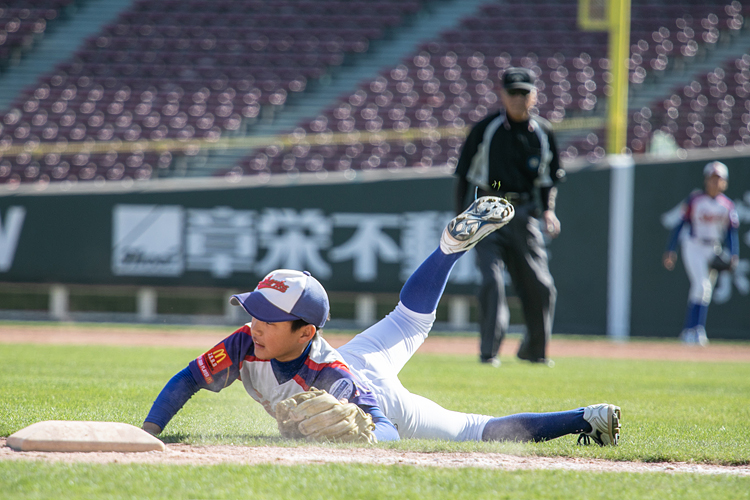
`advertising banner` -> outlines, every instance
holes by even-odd
[[[203,187],[96,192],[18,193],[0,195],[0,283],[46,283],[252,289],[266,273],[279,267],[311,271],[330,292],[365,293],[397,293],[412,271],[437,247],[441,232],[452,216],[453,178],[447,175],[377,180],[370,182],[329,182],[249,186]],[[635,164],[632,213],[632,232],[629,334],[635,335],[676,337],[682,328],[689,285],[681,260],[670,273],[660,263],[672,227],[679,221],[681,203],[693,189],[701,189],[703,160]],[[557,212],[563,228],[560,236],[549,243],[550,266],[558,291],[554,330],[560,332],[601,335],[607,333],[609,259],[610,205],[613,189],[611,171],[604,166],[591,165],[569,175],[559,187]],[[728,195],[739,213],[740,263],[736,270],[718,275],[708,319],[711,338],[750,338],[750,171],[744,158],[725,158],[730,172]],[[473,256],[458,260],[445,293],[474,295],[481,280]]]

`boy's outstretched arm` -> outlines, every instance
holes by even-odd
[[[190,362],[187,367],[176,374],[164,387],[154,402],[142,428],[148,432],[155,435],[161,433],[167,424],[192,396],[201,389],[206,389],[214,392],[218,392],[232,384],[239,376],[239,365],[252,341],[248,328],[245,325],[208,351]]]
[[[142,429],[154,435],[160,434],[167,424],[184,405],[199,389],[199,387],[188,367],[175,374],[162,390],[154,402],[149,413],[144,422]]]

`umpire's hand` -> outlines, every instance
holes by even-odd
[[[553,238],[557,237],[560,233],[561,229],[561,224],[554,211],[550,210],[547,210],[542,213],[542,221],[544,230],[549,236]]]

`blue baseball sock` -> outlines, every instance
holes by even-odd
[[[694,328],[699,325],[700,309],[701,305],[695,303],[689,302],[687,307],[685,321],[684,325],[684,329],[689,329]]]
[[[428,314],[434,312],[445,288],[451,271],[456,262],[465,252],[461,252],[447,255],[438,248],[414,271],[402,288],[400,295],[400,300],[404,306],[415,312]]]
[[[687,308],[686,306],[685,318],[683,326],[683,330],[687,330],[687,329],[691,328],[692,316],[692,304],[688,302]]]
[[[554,439],[569,434],[579,434],[585,432],[591,432],[592,427],[583,417],[585,408],[579,408],[574,410],[548,413],[522,413],[504,417],[494,418],[487,423],[483,432],[482,441],[544,441]]]
[[[700,303],[702,304],[696,304],[697,313],[696,326],[701,326],[705,328],[706,322],[707,321],[708,305]]]

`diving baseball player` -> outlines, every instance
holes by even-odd
[[[620,428],[620,408],[607,403],[554,413],[526,413],[497,418],[451,411],[405,389],[398,378],[399,372],[427,337],[435,318],[435,311],[455,262],[486,235],[506,224],[514,215],[514,209],[505,199],[484,196],[451,221],[443,232],[439,247],[424,261],[402,287],[399,304],[390,314],[337,350],[324,340],[320,332],[329,316],[328,296],[322,285],[308,273],[283,269],[270,272],[252,292],[234,295],[230,301],[243,307],[251,316],[251,321],[195,360],[171,379],[157,397],[143,425],[148,432],[159,434],[171,419],[200,388],[218,392],[239,378],[250,396],[258,402],[276,419],[283,437],[319,440],[372,442],[413,438],[456,440],[508,440],[543,441],[569,434],[580,434],[579,441],[587,443],[592,439],[600,445],[617,445]]]
[[[728,185],[728,169],[726,165],[716,160],[704,166],[704,190],[694,190],[682,204],[682,217],[680,222],[671,233],[667,249],[663,257],[663,264],[667,270],[673,270],[677,257],[676,248],[683,226],[689,226],[689,235],[682,240],[682,256],[690,284],[690,288],[684,327],[679,336],[682,341],[689,344],[697,344],[705,346],[708,342],[705,326],[714,285],[718,273],[711,270],[711,263],[725,245],[731,254],[730,269],[735,268],[739,260],[739,218],[733,202],[723,194]]]

